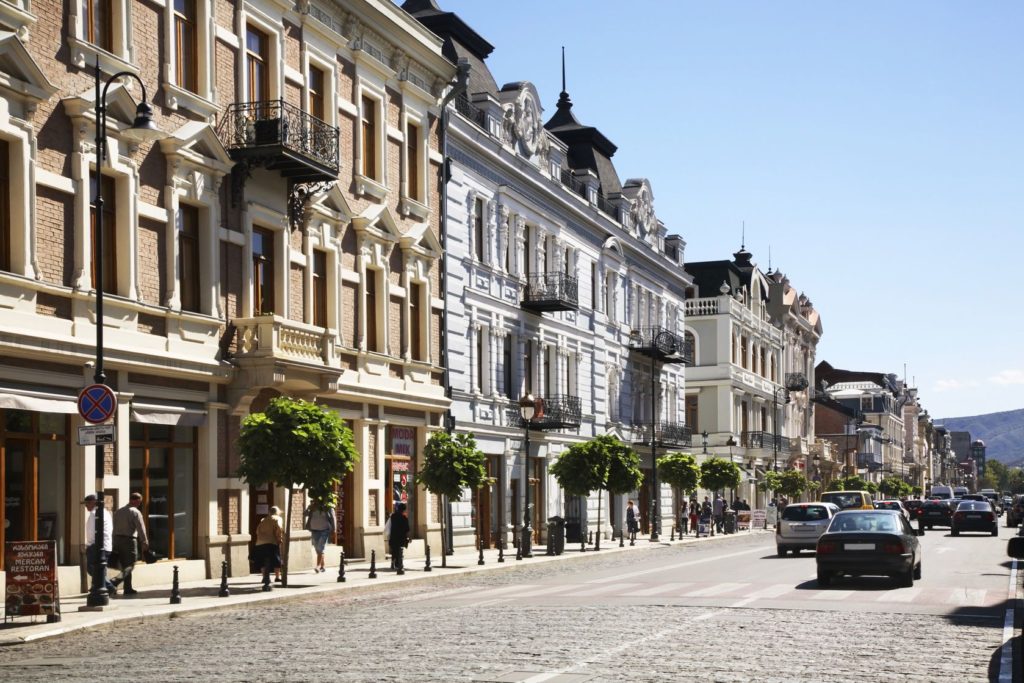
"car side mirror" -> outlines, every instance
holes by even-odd
[[[1009,539],[1007,547],[1007,553],[1009,557],[1017,559],[1024,559],[1024,536],[1017,536]]]

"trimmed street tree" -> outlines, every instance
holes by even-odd
[[[250,414],[243,419],[237,444],[240,456],[238,476],[248,483],[257,486],[273,485],[287,487],[289,491],[286,516],[282,576],[282,586],[288,586],[288,554],[294,493],[297,486],[305,489],[311,500],[332,508],[337,506],[336,487],[359,459],[359,454],[354,446],[351,431],[336,413],[304,400],[282,396],[271,400],[265,412]]]
[[[730,460],[713,456],[700,464],[701,475],[701,487],[716,492],[726,489],[734,488],[739,485],[742,479],[740,468]]]
[[[772,471],[767,471],[765,474],[764,480],[757,484],[757,488],[760,490],[772,493],[774,499],[774,493],[780,490],[781,483],[781,476],[778,472]]]
[[[588,496],[593,491],[602,489],[618,496],[638,489],[643,481],[639,457],[633,449],[612,435],[604,434],[587,442],[571,445],[548,469],[564,491],[569,495]],[[594,550],[600,550],[601,502],[599,497],[598,516],[598,532]]]
[[[473,433],[450,434],[444,431],[436,431],[431,436],[424,448],[422,461],[415,479],[417,483],[422,484],[427,491],[442,497],[442,511],[449,500],[461,501],[465,488],[478,489],[490,484],[492,480],[487,477],[486,455],[477,447]],[[446,566],[447,546],[447,536],[445,528],[446,515],[442,512],[441,519],[442,549],[442,566]]]
[[[849,476],[843,479],[839,479],[833,482],[833,490],[862,490],[870,493],[874,493],[878,491],[878,485],[873,482],[868,482],[858,476]]]
[[[909,484],[899,477],[893,476],[884,478],[878,486],[878,490],[887,497],[892,498],[898,498],[910,495],[913,489]]]
[[[779,491],[790,500],[795,499],[811,488],[810,483],[802,472],[795,470],[788,470],[780,474],[779,481]]]
[[[698,487],[700,479],[700,468],[693,455],[686,453],[670,453],[658,459],[658,474],[660,478],[674,488],[679,489],[685,495],[694,492]],[[676,520],[677,525],[681,529],[678,518]]]

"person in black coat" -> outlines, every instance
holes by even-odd
[[[391,555],[394,561],[397,574],[404,575],[404,565],[403,560],[404,550],[408,543],[410,528],[406,512],[406,503],[398,503],[390,519],[390,530],[388,542]]]

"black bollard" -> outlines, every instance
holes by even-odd
[[[228,585],[228,564],[226,560],[222,562],[222,573],[221,582],[218,594],[219,597],[229,597],[230,593]]]
[[[339,571],[337,579],[337,582],[342,583],[346,582],[345,571],[345,555],[343,549],[340,553],[340,558]]]
[[[580,545],[581,543],[580,552],[586,552],[586,536],[585,536],[581,534],[581,538]]]
[[[371,550],[371,558],[370,569],[369,573],[368,578],[375,579],[377,578],[376,567],[376,563],[375,550]]]
[[[588,537],[587,544],[589,545],[593,545],[593,531],[591,530],[589,531],[588,532]]]
[[[477,565],[485,565],[483,546],[482,541],[478,539],[478,547],[479,553]]]
[[[521,549],[517,544],[516,546],[516,554],[515,559],[518,561],[522,560],[522,554]]]
[[[432,571],[431,562],[430,547],[428,543],[425,547],[425,561],[424,572],[428,572]]]
[[[547,543],[547,549],[545,555],[550,556],[554,556],[554,545],[551,533],[549,532]]]
[[[181,597],[179,587],[179,568],[175,565],[173,569],[172,587],[170,599],[170,604],[181,604]]]
[[[670,542],[675,540],[675,527],[674,524],[671,528],[670,538]]]
[[[625,526],[620,529],[620,539],[619,548],[624,547],[625,530]]]
[[[503,552],[504,542],[503,540],[498,540],[498,547],[499,551],[498,556],[498,560],[497,558],[498,563],[504,563],[505,561]]]

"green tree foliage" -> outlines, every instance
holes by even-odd
[[[287,397],[279,397],[271,400],[265,412],[250,414],[243,419],[237,444],[240,456],[238,476],[251,485],[262,486],[271,484],[288,488],[289,492],[286,520],[291,520],[295,487],[305,488],[311,500],[332,508],[337,504],[335,488],[358,460],[359,455],[354,446],[351,431],[337,414],[313,403]],[[283,584],[287,586],[288,547],[290,540],[291,523],[285,522]]]
[[[615,494],[623,494],[639,489],[643,480],[639,457],[635,451],[612,435],[601,435],[589,441],[572,445],[548,469],[564,491],[570,495],[585,496],[596,490],[605,490]],[[598,526],[601,519],[601,506],[599,500],[598,513]],[[599,533],[596,546],[599,550],[600,538]]]
[[[869,482],[855,475],[840,479],[834,480],[832,484],[832,490],[858,490],[867,491],[870,493],[874,493],[878,491],[878,485],[873,482]]]
[[[810,483],[802,472],[795,470],[787,470],[780,475],[779,488],[780,493],[790,499],[797,498],[810,488]]]
[[[767,471],[763,480],[757,484],[757,488],[762,491],[771,492],[779,491],[781,483],[781,475],[777,472],[771,471]]]
[[[985,474],[993,480],[993,488],[998,491],[1009,490],[1010,474],[1010,469],[1002,462],[993,459],[986,462],[985,469]]]
[[[878,486],[878,490],[884,495],[889,498],[898,498],[910,495],[913,491],[913,487],[902,479],[895,476],[885,477]]]
[[[658,459],[658,474],[661,480],[673,487],[687,493],[695,491],[699,484],[701,471],[693,455],[686,453],[670,453]]]
[[[426,445],[415,481],[432,493],[446,497],[451,500],[461,501],[465,489],[478,489],[492,482],[487,476],[486,463],[486,455],[478,448],[473,433],[449,434],[443,431],[437,431],[432,434]]]
[[[740,468],[730,460],[716,457],[711,457],[701,463],[701,486],[712,491],[734,488],[740,484],[742,478]]]

